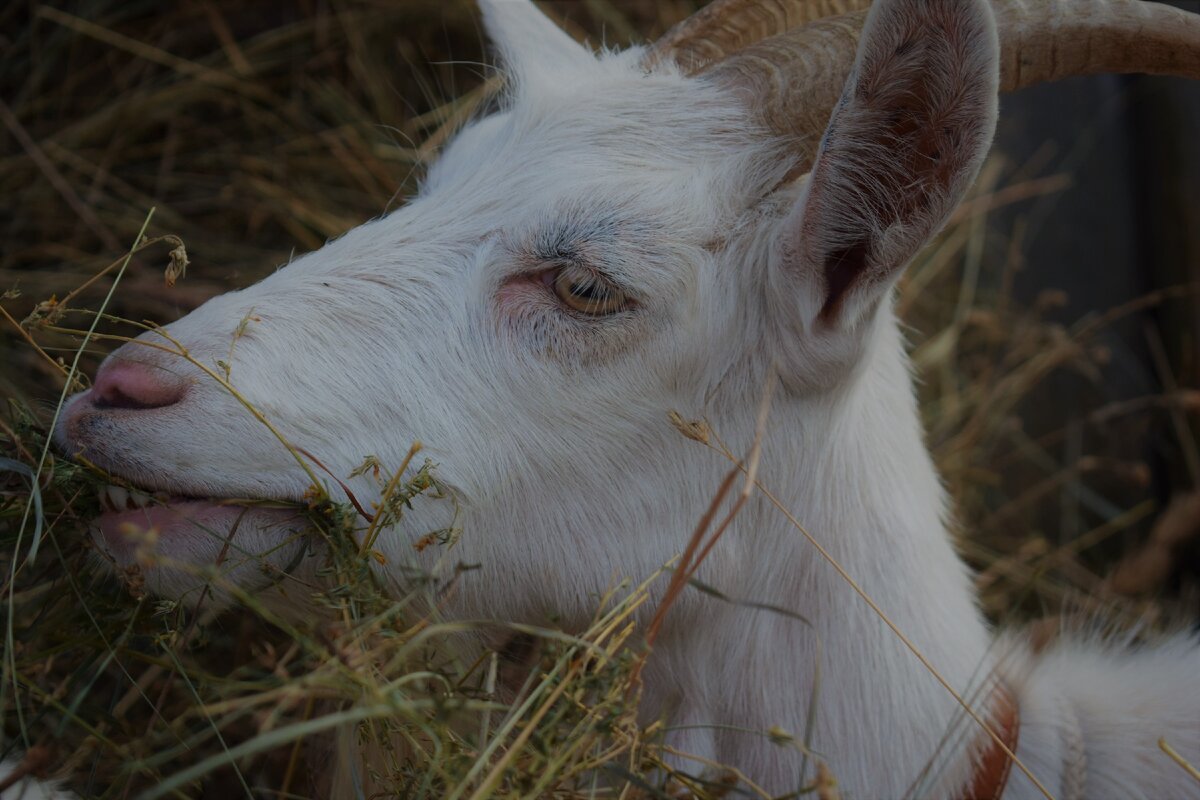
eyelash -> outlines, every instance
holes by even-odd
[[[579,266],[569,264],[544,271],[541,277],[543,283],[563,306],[577,313],[593,317],[609,316],[628,309],[632,303],[627,294],[593,271]]]

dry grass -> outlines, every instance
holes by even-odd
[[[217,617],[142,595],[134,579],[118,583],[97,570],[80,534],[95,509],[94,475],[46,451],[45,434],[69,372],[84,383],[115,336],[130,335],[142,320],[170,320],[218,292],[244,283],[399,203],[454,128],[487,104],[493,90],[469,1],[342,2],[273,9],[205,0],[167,12],[150,2],[82,2],[69,10],[13,3],[0,13],[6,55],[0,67],[0,189],[11,201],[0,260],[0,396],[10,399],[0,418],[0,563],[7,632],[0,695],[5,741],[45,757],[45,765],[88,797],[316,797],[307,764],[322,762],[320,734],[349,723],[388,753],[403,739],[424,756],[413,760],[379,759],[379,785],[417,797],[618,796],[665,796],[658,783],[640,777],[660,764],[659,729],[640,730],[632,715],[640,633],[628,624],[633,609],[646,601],[644,586],[617,586],[582,636],[524,629],[545,644],[538,671],[515,700],[496,693],[497,659],[458,664],[448,643],[461,631],[422,612],[421,598],[387,598],[369,577],[368,552],[348,534],[353,511],[315,495],[307,512],[330,546],[330,621],[301,627],[275,619],[248,597],[245,610]],[[1052,375],[1099,376],[1107,358],[1095,335],[1131,309],[1112,309],[1068,327],[1044,319],[1055,298],[1028,309],[1012,301],[1012,275],[1023,266],[1020,230],[996,230],[987,222],[993,209],[1061,189],[1066,176],[1026,176],[997,157],[950,231],[909,271],[900,304],[911,325],[931,443],[961,514],[961,548],[977,567],[984,605],[994,618],[1016,619],[1080,608],[1125,621],[1170,619],[1194,596],[1182,585],[1166,600],[1151,593],[1173,574],[1178,551],[1196,535],[1186,504],[1149,533],[1160,505],[1148,497],[1141,445],[1152,432],[1186,464],[1196,464],[1194,425],[1200,392],[1172,386],[1151,397],[1061,411],[1061,426],[1031,432],[1022,422],[1030,401]],[[590,0],[549,5],[572,30],[616,43],[658,32],[693,4]],[[108,302],[114,271],[90,280],[136,241],[149,208],[156,209],[146,235]],[[177,241],[183,239],[192,262],[187,277],[168,289],[161,274]],[[700,796],[720,796],[725,788],[678,776],[677,786]],[[1140,303],[1196,303],[1187,289],[1169,289]],[[1052,534],[1068,518],[1071,536]],[[80,337],[96,321],[100,336]]]

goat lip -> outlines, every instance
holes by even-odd
[[[204,508],[229,507],[219,501],[194,498],[172,497],[161,502],[141,507],[113,508],[102,504],[102,512],[95,518],[99,522],[120,524],[146,522],[153,526],[167,515],[177,517],[191,511]]]
[[[99,512],[92,520],[90,526],[93,541],[120,565],[137,561],[140,553],[156,552],[189,561],[211,541],[233,535],[240,528],[247,532],[260,526],[297,516],[297,503],[293,500],[274,500],[231,490],[228,496],[185,494],[190,489],[185,485],[170,485],[160,477],[152,481],[120,479],[125,486],[110,484],[101,486],[98,492]]]
[[[212,501],[178,498],[174,498],[164,503],[132,508],[116,509],[107,508],[93,520],[93,525],[109,546],[123,550],[140,541],[155,539],[160,535],[171,534],[180,529],[193,527],[198,532],[205,524],[204,519],[219,509],[224,508],[240,511],[232,506],[224,506]]]
[[[173,507],[198,503],[235,507],[260,506],[271,507],[304,505],[304,499],[299,493],[290,490],[268,491],[242,491],[235,488],[227,489],[195,486],[160,478],[149,480],[143,475],[125,473],[110,468],[109,472],[121,485],[111,483],[99,485],[97,495],[101,513],[130,511],[154,506]]]
[[[271,518],[294,515],[296,511],[277,508],[262,508],[233,501],[215,499],[173,498],[169,502],[130,509],[106,510],[93,519],[91,527],[98,543],[120,562],[128,561],[140,548],[159,549],[160,544],[169,546],[171,551],[194,546],[199,542],[214,536],[220,538],[228,535],[238,527],[241,520],[252,516],[259,522],[264,515]]]

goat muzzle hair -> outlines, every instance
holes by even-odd
[[[799,173],[814,161],[818,143],[854,63],[858,40],[871,0],[716,0],[663,35],[647,52],[643,64],[648,68],[664,61],[674,61],[689,75],[705,75],[737,85],[750,96],[765,128],[796,140]],[[1147,0],[992,0],[1001,47],[1001,90],[1005,92],[1079,75],[1109,73],[1147,73],[1200,79],[1200,15]]]

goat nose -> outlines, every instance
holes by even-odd
[[[133,409],[151,409],[165,407],[178,403],[184,395],[185,385],[178,377],[161,368],[123,360],[110,360],[101,365],[92,387],[93,405],[98,408]]]

